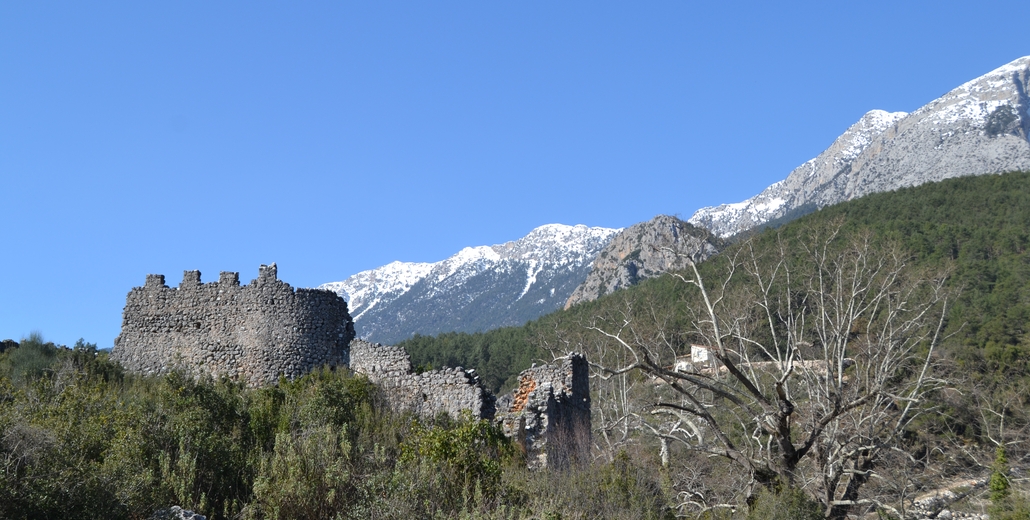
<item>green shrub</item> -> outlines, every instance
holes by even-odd
[[[355,486],[350,464],[351,446],[347,439],[346,429],[326,425],[296,433],[283,432],[277,435],[273,452],[262,457],[260,470],[253,484],[254,498],[247,513],[248,518],[291,519],[323,519],[342,518],[355,495]]]
[[[432,511],[458,512],[469,509],[478,498],[497,496],[501,486],[502,464],[512,458],[516,452],[510,440],[505,437],[498,427],[485,420],[473,420],[467,412],[463,420],[453,421],[442,418],[437,425],[428,427],[416,423],[402,445],[398,466],[398,483],[420,504],[424,504]]]
[[[787,488],[777,493],[763,488],[757,495],[749,508],[747,516],[747,520],[821,520],[824,516],[823,508],[818,502],[808,497],[802,490],[795,488]]]
[[[48,371],[52,370],[58,359],[58,347],[50,342],[45,342],[41,334],[33,331],[28,337],[21,340],[19,347],[10,349],[2,355],[7,358],[0,364],[2,371],[7,373],[16,384],[24,384],[41,376]]]

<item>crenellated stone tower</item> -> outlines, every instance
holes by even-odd
[[[145,286],[132,288],[127,297],[121,333],[116,340],[110,357],[130,371],[147,375],[167,373],[176,370],[246,381],[251,387],[276,383],[280,377],[296,378],[320,366],[346,366],[377,384],[390,408],[426,420],[443,412],[457,419],[470,412],[472,418],[493,420],[525,450],[530,468],[563,467],[588,460],[591,441],[588,365],[584,356],[574,353],[548,364],[522,371],[518,390],[498,399],[484,386],[474,369],[448,368],[416,374],[405,349],[357,340],[345,300],[329,290],[296,289],[277,279],[276,265],[260,266],[258,278],[241,287],[237,272],[222,272],[218,282],[203,284],[200,271],[186,271],[177,289],[166,286],[164,275],[147,275]]]
[[[222,272],[218,282],[203,284],[200,271],[185,271],[182,281],[177,288],[166,287],[163,275],[147,275],[145,286],[133,288],[127,296],[121,334],[116,338],[111,357],[131,371],[146,374],[164,373],[177,369],[244,380],[251,386],[273,383],[280,377],[295,378],[320,365],[338,366],[349,364],[349,342],[354,338],[354,328],[345,300],[330,291],[313,289],[296,289],[277,279],[276,264],[259,267],[259,276],[248,285],[240,286],[238,272]]]

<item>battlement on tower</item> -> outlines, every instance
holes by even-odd
[[[241,286],[237,272],[221,272],[217,282],[202,283],[200,271],[186,270],[178,288],[167,287],[164,275],[148,274],[144,286],[132,288],[127,297],[121,333],[115,341],[111,356],[129,370],[145,374],[158,374],[178,370],[246,381],[253,386],[273,383],[281,377],[295,378],[321,365],[339,366],[349,364],[349,342],[354,338],[354,328],[345,300],[330,291],[311,289],[295,289],[278,278],[275,263],[260,266],[258,276],[250,284]]]
[[[203,283],[200,271],[186,270],[177,288],[166,286],[164,274],[147,274],[144,285],[132,289],[127,296],[121,333],[116,340],[110,357],[131,371],[148,375],[178,371],[241,380],[252,386],[274,384],[280,377],[297,378],[320,366],[346,366],[377,384],[391,409],[411,413],[425,421],[443,412],[458,419],[468,412],[476,419],[494,420],[525,450],[530,468],[561,467],[588,459],[590,444],[590,405],[588,367],[584,356],[573,353],[548,365],[536,366],[521,373],[519,389],[498,399],[485,387],[474,369],[448,368],[415,374],[408,353],[401,347],[382,345],[354,339],[355,331],[345,300],[328,290],[294,288],[278,279],[276,265],[260,266],[257,278],[242,286],[237,272],[221,272],[217,282]]]

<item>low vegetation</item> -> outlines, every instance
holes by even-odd
[[[34,335],[0,355],[0,518],[147,518],[156,510],[177,505],[217,518],[311,518],[667,518],[667,503],[660,479],[645,462],[623,457],[613,463],[556,474],[528,471],[517,448],[487,421],[438,419],[431,424],[420,424],[407,416],[393,414],[381,404],[375,386],[342,370],[321,370],[270,388],[250,389],[229,381],[198,380],[178,374],[148,378],[127,375],[93,345],[80,341],[72,350],[56,346]]]

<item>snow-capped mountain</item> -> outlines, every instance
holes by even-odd
[[[699,209],[688,222],[707,228],[720,236],[726,237],[775,220],[783,221],[819,208],[865,195],[954,177],[1030,169],[1030,124],[1028,90],[1030,83],[1030,55],[1016,60],[964,84],[911,113],[874,110],[866,114],[822,153],[793,170],[785,180],[775,183],[754,197],[742,202]]]
[[[318,288],[332,290],[348,301],[358,336],[370,341],[394,343],[417,334],[428,335],[451,331],[476,331],[520,324],[562,307],[573,291],[586,277],[597,254],[621,230],[608,228],[551,224],[533,229],[527,236],[512,242],[490,246],[467,247],[443,261],[432,263],[394,262],[378,268],[356,274],[343,281],[324,284]]]

